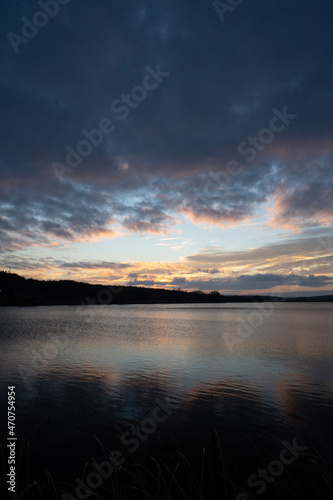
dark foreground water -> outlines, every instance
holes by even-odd
[[[3,453],[0,457],[1,477],[0,498],[85,498],[221,499],[276,498],[333,498],[333,365],[332,304],[281,304],[168,305],[0,308],[0,411]],[[7,473],[7,386],[14,385],[16,394],[16,494],[8,492],[5,477]]]

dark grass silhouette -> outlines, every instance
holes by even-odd
[[[139,456],[135,453],[130,455],[122,466],[114,469],[112,475],[103,481],[99,488],[91,488],[85,499],[120,500],[227,500],[247,497],[237,497],[242,493],[250,498],[295,500],[303,500],[307,498],[326,499],[333,498],[333,473],[332,466],[333,460],[332,451],[328,450],[324,457],[313,445],[298,459],[294,466],[286,467],[283,473],[273,484],[269,484],[264,494],[258,495],[246,484],[248,473],[256,470],[258,463],[267,463],[267,454],[253,442],[253,460],[249,463],[244,461],[243,450],[239,449],[224,451],[223,443],[216,429],[211,429],[211,442],[197,454],[193,455],[186,450],[170,436],[166,441],[160,439],[161,453],[152,456],[148,445],[142,444],[143,449]],[[75,493],[75,481],[63,483],[55,481],[50,470],[42,470],[39,479],[35,480],[31,473],[31,446],[38,446],[38,442],[30,444],[27,440],[21,448],[18,458],[17,473],[18,482],[16,495],[8,492],[3,472],[0,481],[0,497],[4,500],[59,500],[80,499]],[[89,474],[94,470],[89,459],[80,476],[84,484]],[[109,454],[97,437],[101,452],[101,456],[96,461],[106,458]],[[2,445],[0,451],[3,465],[2,470],[6,470],[5,450]],[[42,425],[48,425],[47,418]],[[61,469],[61,456],[58,463]]]

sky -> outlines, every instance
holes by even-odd
[[[88,282],[211,291],[217,290],[224,294],[283,293],[310,295],[333,293],[333,149],[332,130],[333,114],[332,27],[333,5],[325,0],[251,0],[208,1],[200,0],[134,0],[39,0],[3,2],[0,8],[2,70],[0,74],[1,126],[0,170],[0,269],[39,279],[70,279]]]

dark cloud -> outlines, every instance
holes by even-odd
[[[93,190],[70,186],[63,192],[57,183],[46,191],[15,189],[7,199],[1,203],[2,213],[0,220],[0,231],[6,231],[7,239],[1,240],[0,245],[3,251],[11,250],[17,240],[22,245],[35,243],[49,243],[58,239],[70,241],[87,237],[93,236],[97,233],[112,232],[108,227],[112,221],[112,214],[108,206],[108,201]]]
[[[124,227],[132,231],[136,231],[144,233],[147,232],[158,233],[166,230],[175,222],[175,218],[164,212],[166,207],[155,205],[150,202],[141,202],[132,207],[124,207],[120,212],[129,214],[124,217],[122,222],[123,222]]]
[[[217,269],[197,269],[197,272],[211,274],[217,274],[221,272]]]
[[[242,275],[231,278],[221,278],[206,280],[200,280],[196,279],[190,280],[186,280],[182,278],[176,278],[170,283],[180,285],[185,289],[215,290],[222,290],[230,292],[248,291],[255,290],[269,290],[278,286],[307,287],[320,288],[333,284],[333,278],[330,276],[304,276],[293,274],[284,275],[272,274],[262,274],[258,273],[254,275]]]
[[[128,282],[129,285],[153,287],[158,286],[168,287],[173,286],[180,287],[185,290],[194,290],[199,289],[205,291],[219,290],[227,293],[250,292],[254,290],[261,290],[267,292],[277,287],[290,287],[301,290],[301,288],[321,288],[329,285],[333,285],[333,280],[332,276],[319,275],[317,276],[311,275],[307,276],[303,275],[290,274],[284,275],[267,273],[263,274],[258,273],[253,275],[241,275],[233,277],[204,280],[196,279],[188,279],[179,277],[175,277],[169,282],[151,279],[139,279],[135,278]]]
[[[132,286],[139,286],[150,287],[159,286],[163,285],[163,282],[152,280],[139,280],[135,279],[128,282],[127,285]],[[164,284],[165,286],[165,283]]]
[[[274,224],[295,227],[332,220],[333,171],[332,116],[333,107],[331,59],[333,41],[331,25],[333,6],[324,0],[291,3],[286,0],[244,2],[221,23],[212,3],[168,0],[162,4],[146,0],[139,3],[83,0],[62,5],[53,20],[15,54],[6,36],[2,37],[3,77],[0,83],[0,101],[3,109],[0,162],[1,250],[11,250],[36,242],[42,244],[57,238],[69,241],[109,230],[111,221],[121,222],[127,230],[143,232],[162,232],[175,224],[181,214],[199,221],[234,224],[254,216],[265,203],[275,197]],[[104,135],[103,141],[59,182],[51,166],[54,161],[65,163],[67,145],[74,149],[84,137],[81,131],[95,129],[103,118],[112,119],[115,131]],[[142,83],[148,65],[171,74],[124,119],[109,108],[111,103]],[[256,154],[252,162],[238,152],[238,145],[269,125],[274,107],[282,112],[284,106],[297,117]],[[2,4],[1,27],[3,33],[20,33],[23,15],[31,20],[39,5],[30,0],[22,4]],[[241,163],[241,173],[226,180],[221,174],[231,159]]]
[[[66,269],[125,269],[131,266],[125,263],[113,262],[102,261],[95,263],[90,262],[86,261],[80,262],[74,262],[68,263],[59,261],[55,261],[54,264],[61,268]]]
[[[279,187],[276,191],[278,209],[275,218],[276,225],[281,224],[281,221],[297,225],[301,221],[306,222],[317,221],[315,222],[327,223],[333,220],[333,185],[332,164],[327,165],[320,163],[318,164],[304,165],[302,170],[294,168],[283,169],[282,176]]]
[[[171,283],[173,285],[177,285],[177,286],[181,285],[184,286],[186,284],[187,280],[186,278],[180,277],[177,277],[173,278],[173,279]]]

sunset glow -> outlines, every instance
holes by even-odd
[[[151,2],[131,6],[102,3],[96,11],[88,3],[80,13],[71,2],[59,11],[55,20],[25,45],[9,35],[4,60],[6,72],[1,82],[4,117],[0,171],[0,269],[39,279],[70,279],[88,282],[238,293],[294,292],[301,295],[333,292],[333,176],[332,171],[333,145],[331,127],[332,108],[329,51],[321,50],[326,43],[324,24],[330,15],[309,6],[295,6],[303,22],[297,30],[286,5],[265,6],[260,13],[244,3],[232,13],[233,22],[221,21],[210,2],[200,2],[195,9],[189,2],[173,3],[164,11]],[[3,18],[8,32],[17,32],[18,6],[6,7]],[[33,15],[35,7],[27,5],[25,16]],[[82,26],[89,22],[89,32],[82,36]],[[44,46],[56,47],[54,58]],[[281,25],[290,38],[281,37]]]

